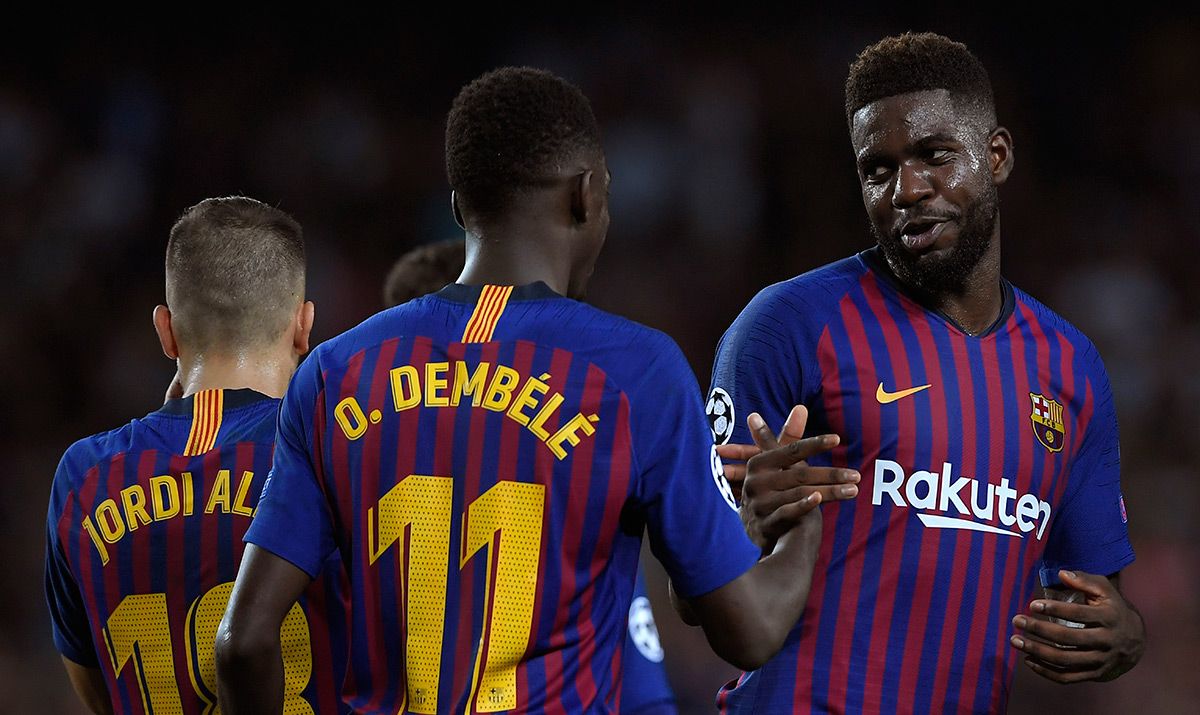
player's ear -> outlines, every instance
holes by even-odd
[[[303,355],[309,351],[310,345],[310,335],[315,317],[315,304],[311,301],[304,301],[298,308],[294,318],[293,347],[298,355]]]
[[[577,176],[571,184],[571,202],[570,206],[572,217],[577,224],[585,224],[591,216],[593,203],[596,196],[595,192],[601,189],[595,180],[596,174],[591,170],[586,170]]]
[[[459,205],[457,194],[453,189],[451,195],[451,202],[453,215],[457,225],[465,231],[467,230]]]
[[[989,160],[994,184],[999,185],[1005,183],[1014,165],[1013,140],[1008,130],[1003,127],[997,127],[991,134],[989,142]]]
[[[171,311],[166,305],[160,304],[155,307],[152,317],[154,327],[164,354],[168,358],[174,360],[179,358],[179,351],[171,320]]]

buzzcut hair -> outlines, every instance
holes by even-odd
[[[383,293],[384,307],[392,307],[436,291],[453,282],[461,274],[465,264],[465,239],[459,238],[426,244],[411,250],[399,258],[390,270],[385,282]]]
[[[864,106],[884,98],[912,92],[943,89],[957,99],[965,100],[994,126],[996,120],[993,92],[987,71],[975,55],[964,44],[935,33],[905,33],[887,37],[864,49],[852,63],[845,84],[845,111],[848,124],[852,126],[854,114]]]
[[[463,207],[485,221],[500,216],[523,191],[546,183],[565,162],[590,152],[599,152],[601,146],[599,129],[589,101],[577,87],[548,71],[526,67],[503,67],[484,74],[463,87],[453,102],[447,118],[445,147],[447,176]]]
[[[305,252],[301,226],[288,213],[251,198],[232,196],[207,199],[185,210],[171,229],[166,252],[166,296],[177,338],[197,352],[219,352],[270,345],[284,332],[305,292]]]

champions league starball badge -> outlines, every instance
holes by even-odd
[[[705,409],[709,424],[716,444],[726,444],[732,436],[735,424],[735,419],[733,402],[729,394],[718,386],[712,390],[706,403]]]

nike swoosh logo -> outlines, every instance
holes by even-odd
[[[879,382],[876,394],[877,401],[881,404],[888,404],[896,401],[924,390],[930,388],[932,384],[927,384],[894,392],[888,392],[884,390],[883,383]]]

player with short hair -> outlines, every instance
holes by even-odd
[[[865,488],[857,500],[825,505],[821,555],[804,615],[781,652],[763,667],[726,686],[717,699],[723,712],[866,713],[1004,712],[1017,659],[1057,683],[1116,677],[1138,662],[1145,636],[1140,617],[1118,590],[1119,571],[1133,561],[1120,487],[1116,419],[1106,371],[1095,348],[1076,328],[1001,277],[998,190],[1013,167],[1013,139],[997,122],[988,73],[964,45],[926,32],[886,38],[861,52],[846,80],[846,112],[863,198],[877,247],[762,290],[720,341],[709,404],[736,415],[752,409],[776,426],[797,402],[810,410],[809,431],[839,433],[843,444],[813,461],[861,471]],[[790,483],[770,475],[749,475],[742,509],[760,520]],[[1036,596],[1040,584],[1079,590],[1086,602],[1074,605]],[[720,441],[747,442],[745,429],[730,421]],[[1044,619],[1046,615],[1087,625],[1076,629]],[[743,456],[756,451],[731,445],[720,451]],[[757,537],[768,544],[774,533],[768,527]]]
[[[628,628],[622,658],[623,668],[620,697],[621,715],[672,715],[676,712],[674,698],[663,663],[664,655],[642,574],[639,570],[629,611]],[[459,238],[424,244],[407,252],[397,260],[388,273],[383,292],[385,308],[390,308],[441,289],[450,284],[462,273],[466,258],[464,239]]]
[[[306,352],[315,308],[305,298],[305,255],[301,227],[285,212],[245,197],[210,198],[186,210],[171,229],[166,255],[166,304],[154,308],[154,325],[165,355],[177,362],[182,397],[167,400],[162,408],[125,426],[78,441],[65,452],[54,479],[48,515],[46,585],[55,641],[77,693],[94,712],[202,712],[216,705],[213,642],[244,547],[243,541],[269,470],[279,402],[300,355]],[[288,612],[284,624],[289,712],[338,712],[345,649],[343,627],[329,631],[341,610],[336,581],[320,577],[304,594],[304,605]]]
[[[455,216],[468,235],[466,267],[457,284],[383,312],[317,348],[299,369],[284,401],[274,465],[217,645],[223,712],[279,712],[278,624],[328,554],[340,550],[353,584],[349,702],[357,712],[612,712],[619,708],[614,688],[621,672],[621,648],[644,530],[680,593],[689,598],[716,653],[736,664],[758,665],[775,650],[803,606],[820,517],[804,519],[762,560],[715,482],[724,483],[694,377],[677,346],[665,335],[579,302],[607,232],[609,177],[591,105],[578,89],[546,71],[503,67],[464,86],[447,116],[446,153]],[[826,443],[811,439],[762,454],[749,470],[782,470]],[[824,494],[799,503],[810,515]]]

